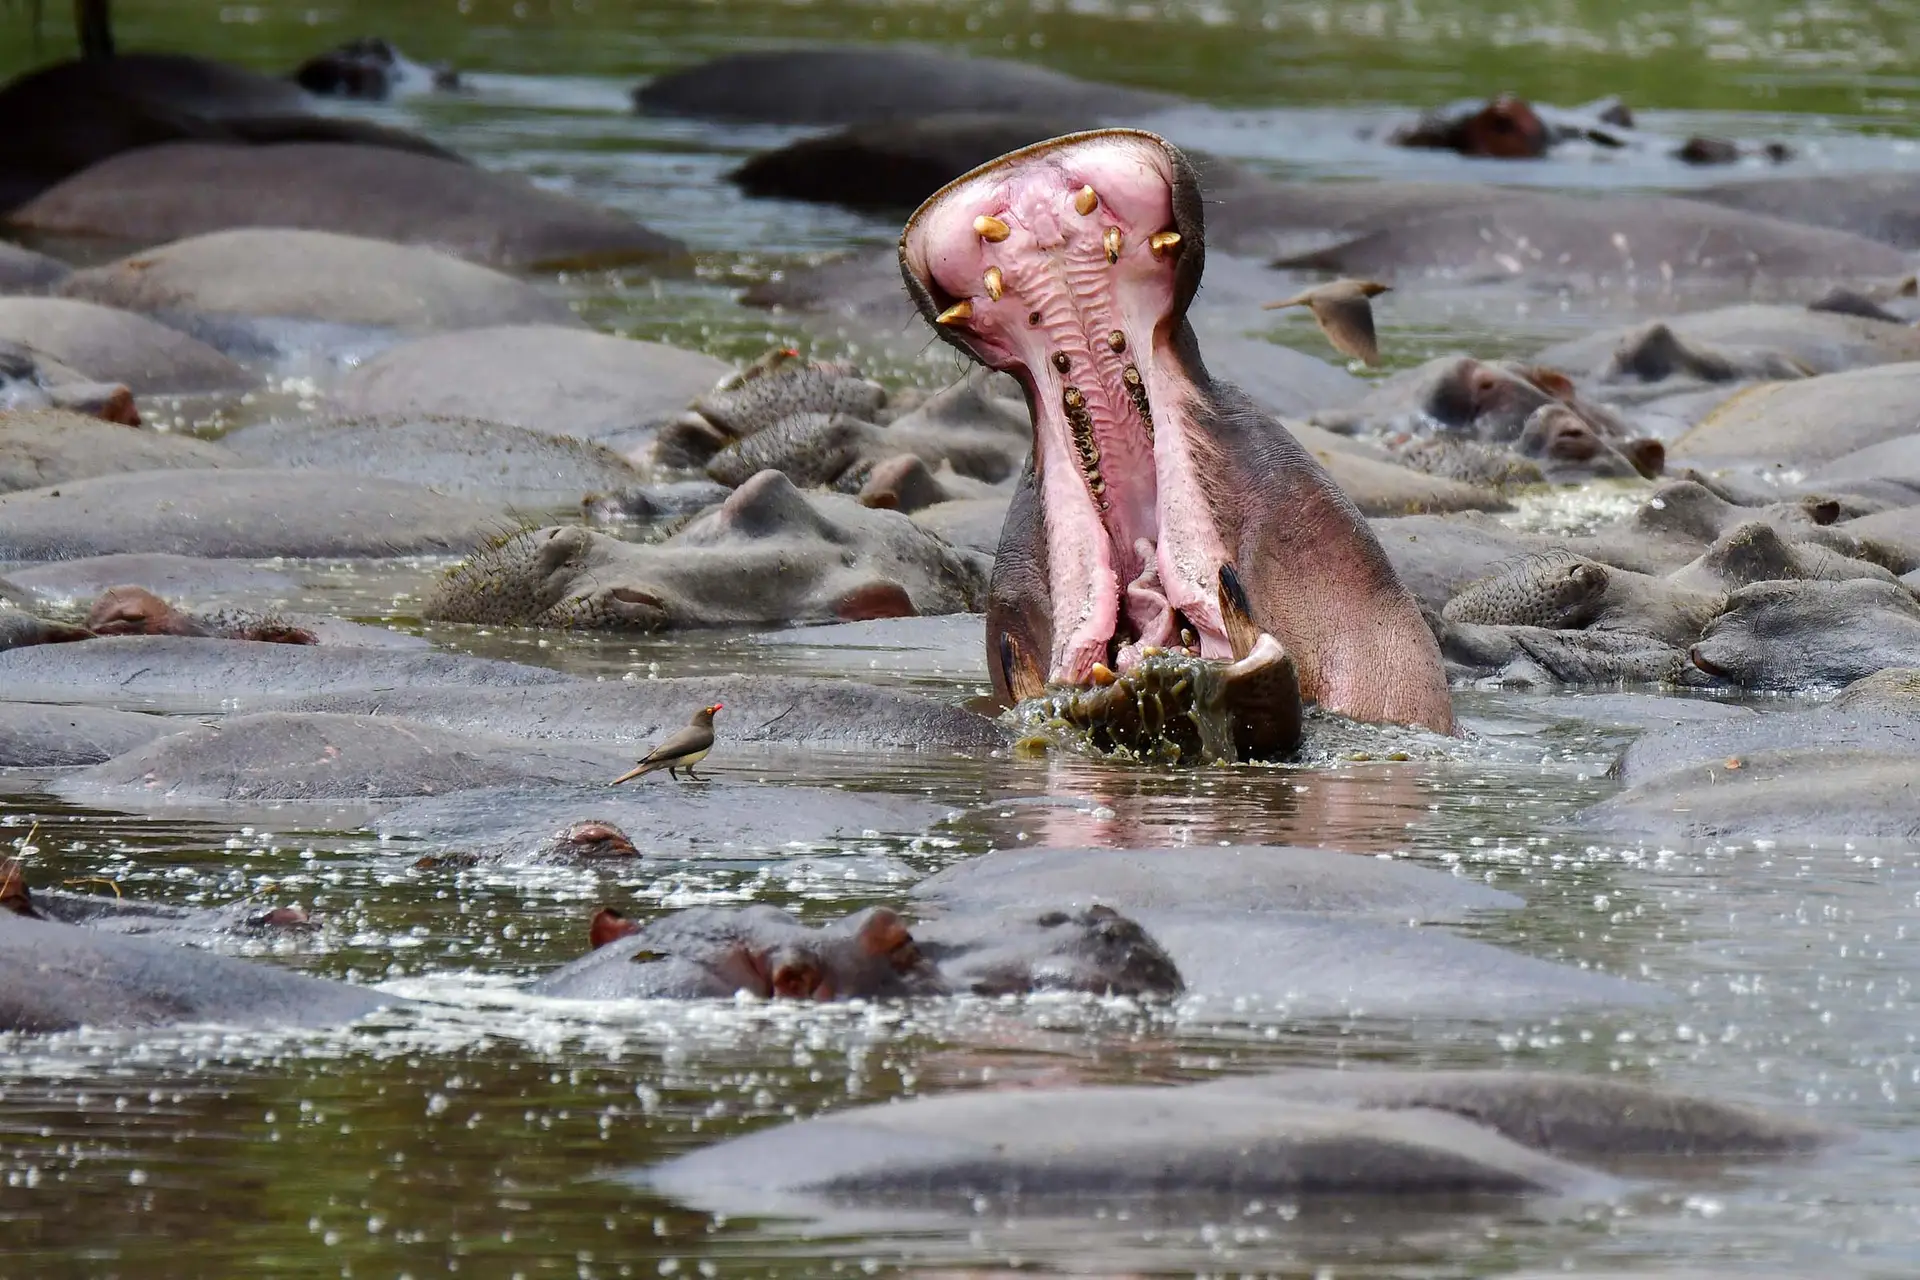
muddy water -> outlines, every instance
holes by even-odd
[[[1643,846],[1593,842],[1563,819],[1613,789],[1605,768],[1630,736],[1614,698],[1464,692],[1465,744],[1446,749],[1318,724],[1301,767],[1154,771],[1086,760],[727,751],[709,761],[714,777],[844,789],[843,826],[754,842],[690,840],[632,868],[415,870],[422,852],[482,845],[516,825],[510,807],[455,832],[351,808],[117,814],[53,801],[40,774],[0,774],[0,847],[28,858],[37,880],[194,905],[258,896],[304,902],[325,925],[315,937],[252,945],[271,962],[384,986],[423,1001],[338,1034],[290,1036],[197,1031],[0,1041],[0,1275],[755,1275],[923,1264],[1338,1275],[1475,1276],[1533,1271],[1889,1276],[1920,1273],[1920,1009],[1915,1008],[1920,852],[1910,846]],[[374,31],[473,71],[471,96],[370,109],[484,160],[627,209],[698,248],[695,268],[667,279],[615,273],[553,280],[602,328],[748,357],[776,340],[859,356],[897,385],[951,377],[954,358],[911,331],[885,349],[734,305],[735,288],[894,236],[891,222],[737,196],[719,176],[785,131],[637,120],[622,109],[638,78],[747,41],[916,38],[1187,94],[1179,138],[1291,176],[1483,176],[1475,166],[1395,155],[1360,136],[1422,104],[1505,88],[1565,103],[1621,92],[1657,129],[1787,139],[1810,168],[1911,166],[1913,4],[1706,3],[1635,10],[1608,4],[762,4],[361,0],[330,6],[119,3],[122,46],[190,49],[276,70],[344,37]],[[961,1228],[873,1218],[826,1228],[685,1212],[621,1177],[656,1160],[790,1117],[916,1093],[1041,1083],[1193,1080],[1275,1067],[1358,1063],[1566,1068],[1759,1101],[1856,1129],[1856,1141],[1806,1160],[1637,1181],[1613,1204],[1532,1204],[1441,1216],[1251,1204],[1235,1215],[1052,1222],[984,1217]],[[516,996],[515,982],[578,953],[593,903],[645,909],[757,900],[820,916],[895,896],[903,882],[989,848],[1034,844],[1177,845],[1229,841],[1320,845],[1409,860],[1519,892],[1529,905],[1464,930],[1514,949],[1660,983],[1678,998],[1663,1009],[1525,1021],[1296,1016],[1283,1007],[1222,1011],[1064,998],[823,1009],[760,1005],[565,1007]],[[981,658],[964,624],[907,650],[835,649],[791,635],[599,640],[420,625],[414,613],[436,563],[275,566],[298,582],[282,603],[390,624],[444,646],[610,680],[765,670],[869,679],[963,702],[983,692]],[[1523,351],[1597,321],[1588,299],[1527,306],[1468,297],[1382,319],[1385,344],[1402,364],[1454,346]],[[1602,155],[1497,176],[1572,187],[1678,185],[1697,175]],[[0,70],[34,58],[18,5],[0,30]],[[1257,315],[1245,331],[1318,351],[1300,322]],[[235,708],[218,702],[153,707],[188,718]],[[63,51],[68,36],[49,14],[44,51]]]

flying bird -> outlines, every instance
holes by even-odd
[[[679,771],[683,769],[696,781],[703,781],[692,768],[707,756],[714,743],[713,717],[724,705],[716,703],[696,712],[687,727],[678,731],[656,746],[630,771],[608,784],[616,785],[665,768],[675,780],[679,781]]]
[[[1370,298],[1390,290],[1388,286],[1373,281],[1344,278],[1311,288],[1287,300],[1265,304],[1262,309],[1272,310],[1301,305],[1308,307],[1321,330],[1337,350],[1370,366],[1379,365],[1379,356]]]

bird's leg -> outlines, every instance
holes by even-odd
[[[691,764],[686,767],[689,777],[696,781],[703,782],[707,780],[698,775]]]
[[[83,59],[101,59],[113,57],[115,51],[112,31],[109,0],[75,0],[75,23]]]
[[[675,781],[679,781],[678,767],[669,766],[669,774]]]

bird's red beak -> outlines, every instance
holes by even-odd
[[[717,712],[723,708],[723,704],[713,704],[706,710],[710,715]]]

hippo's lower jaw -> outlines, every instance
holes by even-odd
[[[1198,181],[1186,159],[1155,134],[1117,129],[1071,135],[1012,153],[952,183],[927,201],[907,223],[899,249],[906,285],[938,332],[981,363],[1013,374],[1026,389],[1034,431],[1033,451],[1003,531],[988,607],[989,664],[1003,699],[1031,698],[1049,686],[1089,684],[1111,667],[1127,673],[1150,650],[1180,650],[1214,661],[1244,658],[1262,629],[1275,635],[1298,664],[1303,694],[1359,719],[1415,723],[1450,732],[1452,716],[1437,646],[1358,512],[1296,441],[1238,392],[1210,380],[1185,317],[1203,268],[1204,242]],[[1236,605],[1252,625],[1236,624]]]

